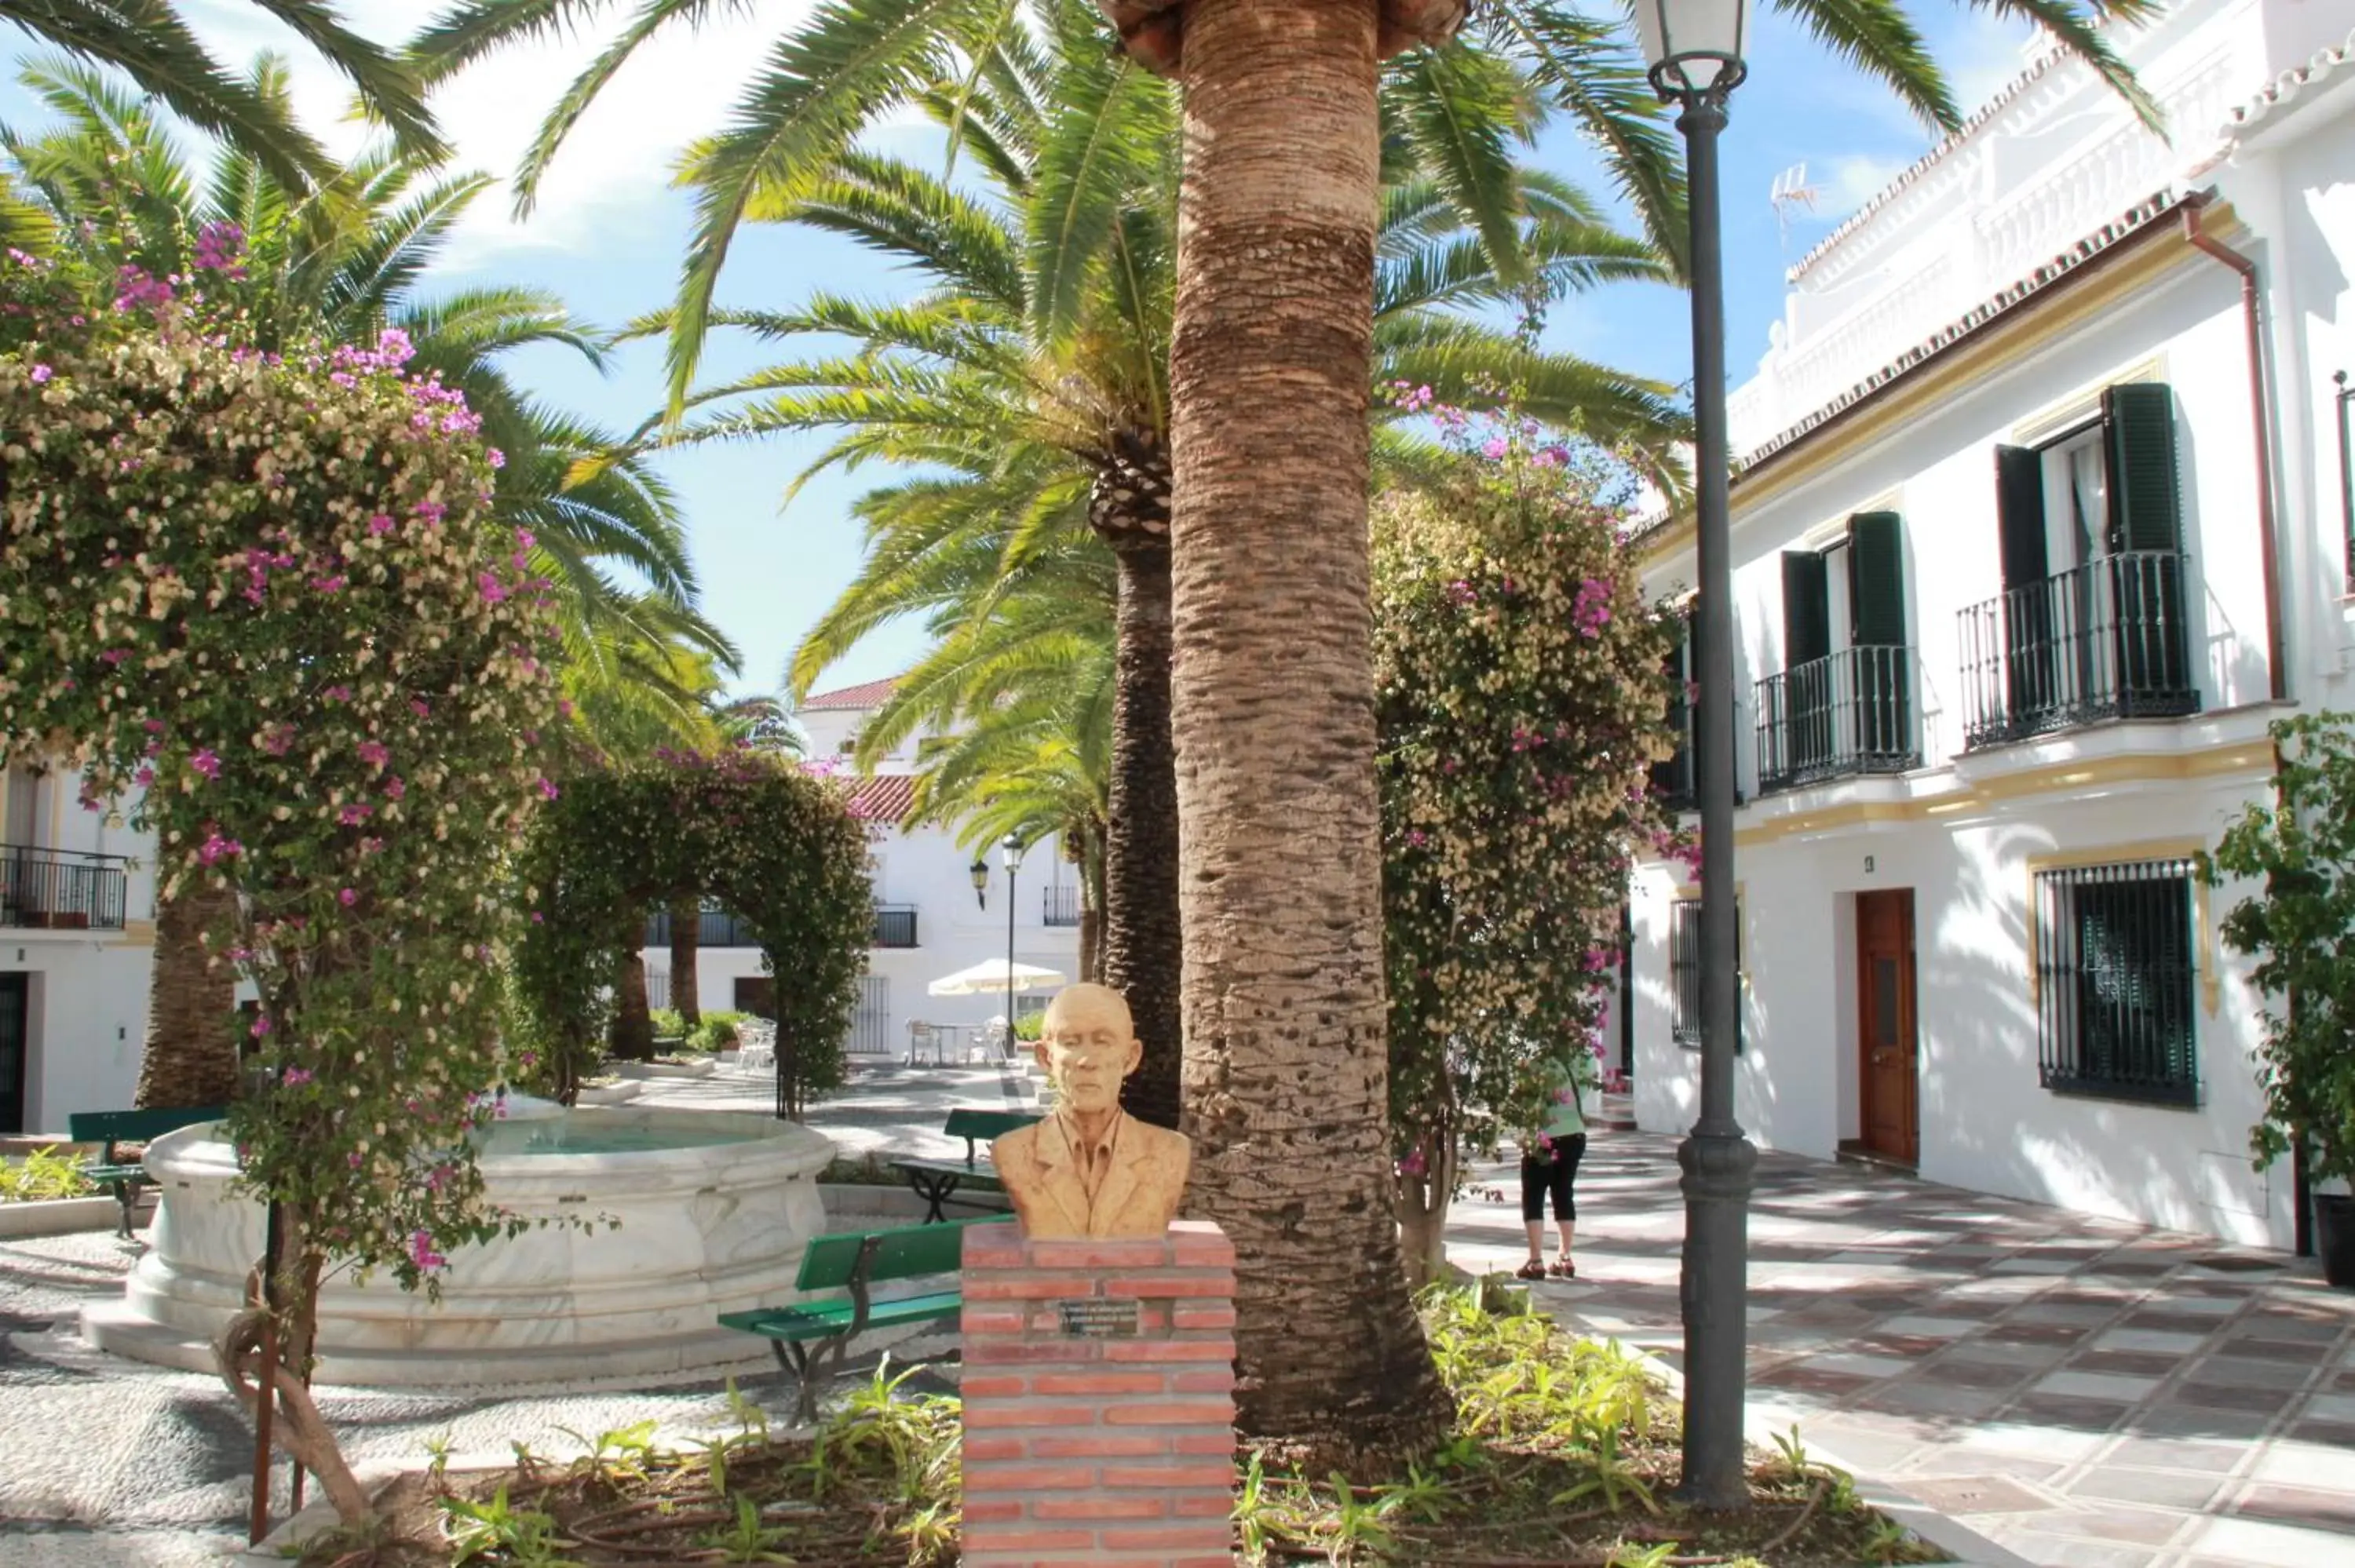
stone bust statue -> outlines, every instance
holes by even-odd
[[[1165,1233],[1180,1202],[1190,1165],[1190,1141],[1184,1136],[1130,1118],[1119,1107],[1120,1085],[1142,1060],[1130,1011],[1121,993],[1101,985],[1082,982],[1058,993],[1046,1013],[1037,1057],[1059,1092],[1056,1110],[1045,1119],[998,1138],[992,1148],[994,1164],[1027,1236],[1040,1238],[1157,1238]]]

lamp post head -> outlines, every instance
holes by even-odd
[[[968,869],[971,885],[975,892],[978,906],[986,909],[986,895],[991,873],[986,859],[977,856]]]
[[[1018,870],[1023,855],[1024,845],[1017,834],[1009,832],[1001,842],[1001,863],[1009,875]]]
[[[1632,9],[1653,85],[1664,100],[1689,101],[1702,98],[1722,99],[1747,75],[1743,56],[1750,0],[1633,0]]]

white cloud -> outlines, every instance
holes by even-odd
[[[455,236],[444,265],[462,270],[517,249],[581,249],[650,207],[668,186],[672,163],[685,144],[720,127],[740,90],[756,71],[772,40],[804,19],[813,0],[774,0],[758,7],[725,7],[704,29],[667,31],[639,50],[574,127],[544,179],[529,219],[516,223],[507,182],[549,108],[622,24],[617,15],[576,34],[519,44],[474,65],[436,92],[432,108],[455,153],[453,167],[491,172],[501,184],[479,198]],[[291,59],[297,111],[338,152],[349,152],[366,137],[362,127],[342,121],[350,101],[348,84],[291,35],[243,0],[192,0],[187,14],[218,55],[240,64],[262,48],[275,48]],[[354,0],[345,7],[349,26],[389,46],[413,35],[442,7],[442,0]]]
[[[1911,160],[1883,156],[1850,154],[1833,159],[1828,177],[1820,183],[1817,216],[1832,220],[1846,217],[1881,192],[1910,164]]]

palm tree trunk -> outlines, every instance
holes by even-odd
[[[670,1008],[679,1013],[690,1031],[700,1023],[698,965],[699,940],[700,899],[689,897],[673,901],[668,907],[670,947]]]
[[[133,1105],[139,1107],[194,1107],[226,1104],[237,1096],[240,1052],[233,1025],[236,972],[225,959],[216,966],[202,939],[208,929],[224,938],[229,931],[236,909],[234,893],[191,880],[170,896],[158,890],[145,1038]]]
[[[1175,760],[1170,734],[1171,567],[1167,541],[1147,535],[1117,544],[1117,676],[1100,970],[1104,983],[1124,994],[1144,1049],[1140,1068],[1124,1085],[1123,1106],[1146,1121],[1174,1128],[1179,1121],[1182,944],[1178,907],[1178,824]]]
[[[1171,362],[1175,472],[1173,714],[1181,839],[1185,1125],[1196,1142],[1190,1212],[1220,1223],[1238,1246],[1238,1411],[1246,1432],[1300,1440],[1317,1457],[1352,1467],[1428,1450],[1449,1411],[1406,1287],[1392,1207],[1369,593],[1368,408],[1379,153],[1375,91],[1377,5],[1317,0],[1189,0],[1184,19],[1185,149],[1178,298]]]
[[[616,1012],[612,1033],[612,1051],[616,1059],[631,1061],[651,1061],[653,1054],[653,1030],[649,1013],[645,966],[640,953],[634,948],[623,959],[619,976]]]

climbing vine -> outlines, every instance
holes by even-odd
[[[533,809],[556,792],[538,757],[556,704],[541,648],[551,632],[523,537],[494,522],[486,501],[499,454],[484,449],[460,394],[405,371],[408,344],[391,331],[369,346],[247,347],[233,302],[234,236],[215,236],[206,274],[157,279],[129,266],[111,277],[9,252],[0,272],[0,751],[83,770],[86,810],[125,812],[155,835],[161,897],[206,883],[232,894],[230,925],[206,938],[261,994],[247,1042],[251,1079],[272,1086],[236,1104],[228,1119],[247,1188],[282,1206],[287,1334],[302,1347],[321,1265],[333,1257],[430,1287],[449,1250],[508,1226],[485,1202],[465,1134],[485,1118],[498,1079],[498,978],[517,917],[497,871]]]
[[[1643,600],[1604,461],[1544,441],[1534,426],[1486,420],[1434,409],[1450,450],[1423,488],[1387,495],[1377,507],[1374,586],[1391,1105],[1409,1255],[1426,1269],[1439,1262],[1439,1228],[1463,1157],[1540,1124],[1555,1082],[1601,1049],[1599,1028],[1614,963],[1617,916],[1632,851],[1667,836],[1646,788],[1648,767],[1673,748],[1663,663],[1674,630]]]
[[[774,981],[781,1107],[789,1116],[844,1081],[843,1046],[874,920],[865,830],[849,813],[841,790],[785,760],[748,748],[711,755],[665,750],[650,759],[620,764],[590,758],[566,774],[561,792],[528,832],[517,867],[531,906],[516,968],[519,1029],[533,1042],[538,1084],[564,1097],[601,1055],[611,996],[650,910],[678,897],[716,899],[750,927]]]

